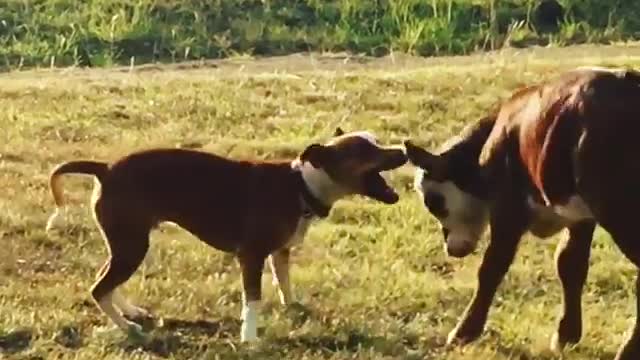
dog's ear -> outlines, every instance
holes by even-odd
[[[428,172],[438,172],[445,167],[444,160],[441,156],[433,154],[422,148],[413,144],[409,139],[404,142],[407,156],[410,162],[416,166],[420,167]]]
[[[300,156],[300,160],[304,163],[305,162],[310,162],[314,168],[323,168],[327,161],[330,150],[325,146],[315,143],[310,145],[304,150]]]
[[[332,136],[337,137],[343,135],[344,133],[343,129],[340,127],[336,127],[335,132],[334,130],[334,135]]]

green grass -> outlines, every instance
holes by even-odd
[[[0,238],[2,249],[0,259],[0,357],[23,359],[144,359],[164,357],[179,359],[534,359],[556,359],[546,349],[560,309],[560,290],[552,261],[555,241],[527,238],[494,303],[486,332],[478,342],[462,349],[445,349],[444,341],[472,295],[480,253],[463,261],[445,258],[435,223],[410,190],[413,170],[409,165],[388,175],[403,197],[397,205],[387,206],[357,197],[339,202],[328,219],[313,225],[303,245],[294,252],[292,278],[295,294],[306,311],[280,308],[268,272],[263,276],[262,342],[253,348],[239,343],[240,277],[236,262],[176,229],[166,227],[152,234],[152,259],[124,286],[124,292],[137,304],[150,309],[165,325],[152,331],[154,342],[143,349],[128,343],[91,301],[88,290],[107,253],[87,208],[92,180],[69,176],[64,187],[72,203],[63,232],[48,237],[43,228],[53,205],[47,186],[47,174],[57,162],[83,157],[109,160],[144,147],[190,145],[235,157],[293,156],[309,142],[328,138],[337,124],[348,130],[370,129],[388,144],[410,137],[432,148],[462,128],[519,85],[542,79],[578,64],[639,66],[640,51],[629,48],[587,47],[428,60],[408,57],[358,58],[288,56],[257,61],[237,60],[220,61],[215,68],[148,67],[140,69],[30,71],[3,74],[0,81]],[[611,359],[634,316],[632,283],[634,271],[604,232],[598,231],[591,261],[591,270],[584,296],[584,342],[567,352],[567,359]]]
[[[537,0],[321,0],[223,0],[209,1],[187,0],[94,0],[81,2],[68,0],[0,0],[0,69],[73,65],[88,66],[110,66],[115,64],[144,63],[152,61],[177,62],[185,60],[233,57],[239,55],[280,55],[304,51],[345,51],[378,55],[400,52],[425,56],[463,54],[509,46],[549,45],[558,46],[581,43],[609,43],[635,39],[640,31],[640,3],[634,0],[559,0],[566,11],[559,21],[546,19],[537,12]]]

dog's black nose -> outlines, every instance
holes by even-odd
[[[438,218],[443,218],[447,216],[448,212],[446,208],[446,204],[445,199],[443,195],[437,192],[431,191],[427,191],[424,197],[424,201],[425,205],[432,214]]]

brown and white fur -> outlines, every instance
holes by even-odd
[[[582,335],[581,295],[587,274],[594,227],[598,224],[608,231],[617,245],[627,258],[640,268],[640,243],[637,238],[637,216],[633,210],[640,201],[640,162],[637,157],[640,150],[640,73],[623,69],[579,68],[542,83],[518,90],[495,111],[469,127],[441,153],[433,154],[409,142],[405,143],[410,161],[419,167],[415,185],[427,208],[440,221],[448,255],[463,258],[473,252],[486,229],[491,228],[490,241],[478,272],[478,284],[474,295],[464,315],[449,337],[449,342],[465,343],[475,340],[482,333],[493,297],[514,258],[518,244],[523,234],[528,231],[539,237],[549,237],[567,228],[570,235],[559,244],[556,254],[556,264],[563,291],[563,312],[552,340],[552,347],[559,351],[565,344],[578,342]],[[640,359],[640,324],[637,317],[630,336],[618,352],[616,360]],[[636,281],[636,291],[640,292],[640,275]],[[640,298],[636,297],[636,307],[640,312]]]
[[[100,309],[120,328],[134,335],[144,335],[139,325],[127,319],[148,315],[146,311],[128,302],[118,291],[118,287],[130,278],[144,258],[149,246],[149,232],[160,222],[171,222],[185,229],[214,248],[237,255],[242,272],[243,298],[241,341],[257,340],[258,305],[261,299],[261,278],[264,262],[268,257],[282,304],[292,302],[289,280],[289,265],[290,247],[301,242],[312,219],[326,217],[335,202],[349,195],[360,194],[391,205],[398,201],[398,196],[378,173],[402,166],[407,160],[402,146],[382,147],[369,132],[344,133],[338,128],[334,137],[327,144],[311,144],[295,160],[276,162],[231,160],[210,153],[180,149],[154,149],[132,153],[110,164],[93,161],[72,161],[58,165],[50,176],[50,186],[57,208],[48,223],[48,230],[57,223],[57,218],[64,204],[60,180],[64,174],[86,174],[95,176],[96,182],[92,199],[93,214],[109,249],[109,258],[100,271],[91,292]]]

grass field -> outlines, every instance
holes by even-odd
[[[40,67],[78,65],[93,67],[152,62],[176,62],[206,58],[224,58],[241,54],[264,55],[282,55],[305,51],[347,51],[372,55],[386,55],[392,52],[403,52],[421,56],[470,54],[476,51],[499,49],[505,46],[522,47],[535,44],[559,46],[588,43],[606,44],[637,39],[640,32],[639,3],[634,0],[603,1],[599,0],[394,0],[213,0],[89,0],[81,2],[70,0],[0,0],[0,71],[36,66]]]
[[[152,259],[125,285],[124,292],[136,303],[151,310],[158,320],[149,347],[134,346],[98,311],[87,291],[107,252],[87,209],[92,180],[70,176],[64,184],[71,202],[65,229],[49,237],[44,233],[45,220],[54,206],[47,187],[48,173],[57,162],[82,157],[110,160],[135,149],[161,145],[198,147],[234,157],[292,157],[310,141],[327,139],[337,124],[346,130],[371,129],[387,144],[409,138],[433,148],[519,85],[542,79],[575,65],[640,65],[640,48],[589,47],[501,52],[469,57],[426,59],[403,56],[376,58],[310,54],[264,59],[233,59],[175,66],[90,70],[68,69],[11,73],[0,75],[0,259],[0,358],[31,359],[143,359],[156,358],[197,359],[556,359],[547,349],[561,304],[559,284],[553,270],[554,241],[527,239],[496,298],[484,336],[476,343],[461,349],[446,349],[443,342],[471,297],[481,252],[463,261],[445,258],[435,225],[411,190],[413,169],[408,165],[388,175],[403,197],[394,207],[359,198],[340,201],[328,219],[313,225],[303,245],[294,252],[292,278],[295,294],[303,308],[280,308],[268,271],[263,277],[262,342],[252,348],[239,343],[240,285],[238,267],[232,258],[205,246],[178,229],[164,227],[152,234]],[[611,359],[634,317],[631,282],[634,270],[603,231],[598,230],[591,261],[591,270],[584,296],[584,336],[581,345],[567,350],[566,359]]]

